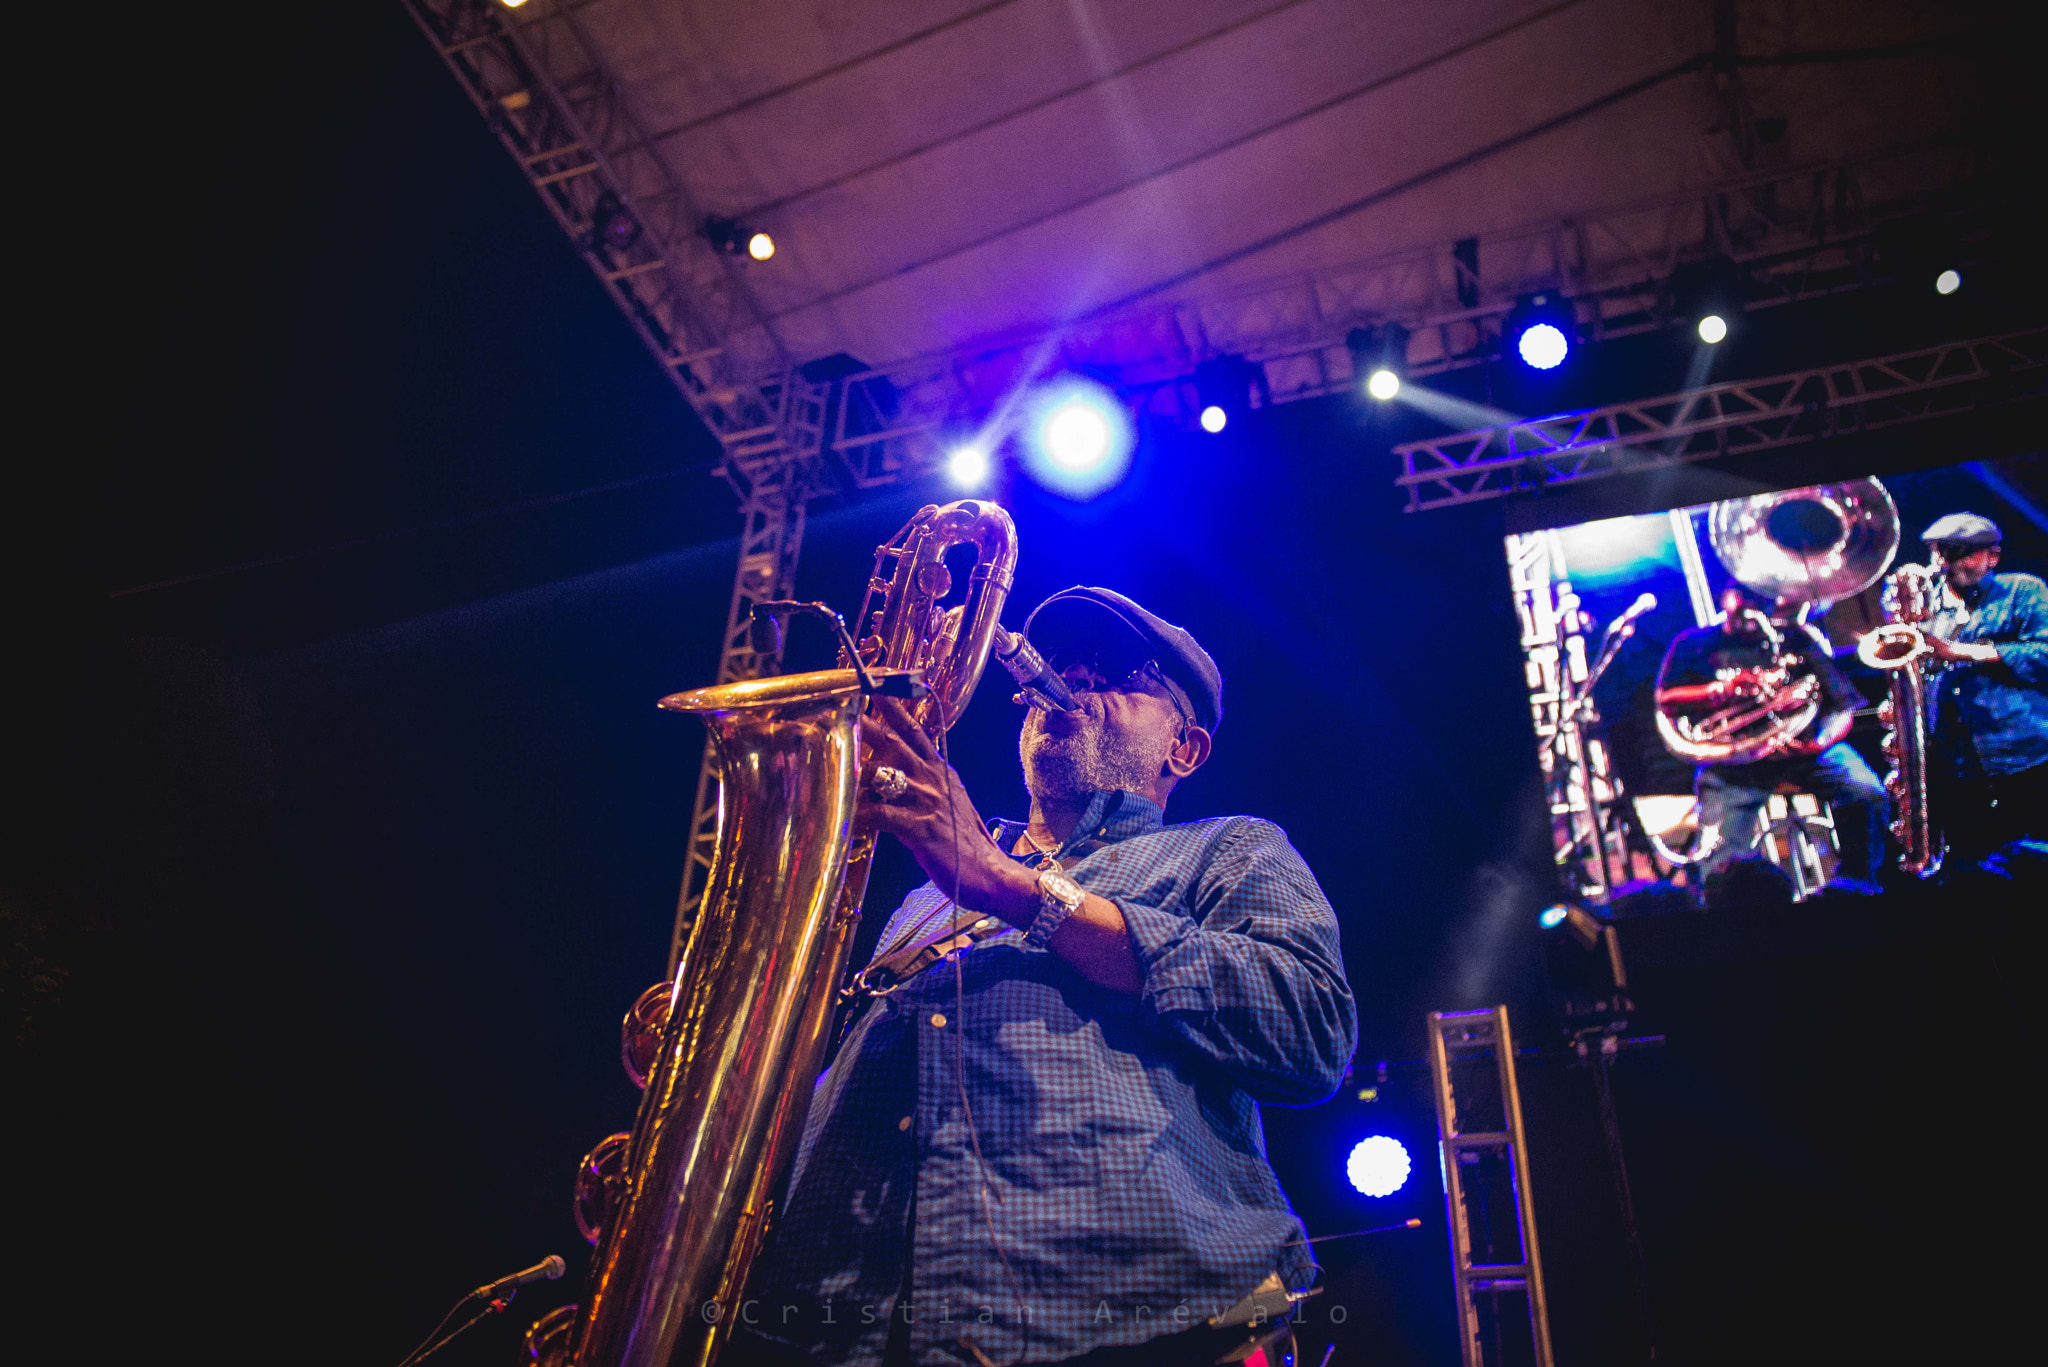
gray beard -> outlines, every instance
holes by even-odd
[[[1129,736],[1109,734],[1091,708],[1096,724],[1066,735],[1049,735],[1042,727],[1042,713],[1034,709],[1020,733],[1019,751],[1027,789],[1034,798],[1071,801],[1099,791],[1149,792],[1162,771],[1173,740],[1168,736],[1149,746]]]

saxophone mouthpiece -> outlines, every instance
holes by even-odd
[[[1010,633],[998,627],[994,640],[993,654],[1022,689],[1012,700],[1040,707],[1047,711],[1071,712],[1079,707],[1069,689],[1022,633]]]

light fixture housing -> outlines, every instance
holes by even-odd
[[[713,215],[706,218],[702,230],[704,236],[716,250],[724,254],[745,257],[758,261],[766,261],[774,255],[775,245],[771,235],[733,218]]]
[[[1271,404],[1263,368],[1239,354],[1229,354],[1210,358],[1196,365],[1193,378],[1199,405],[1199,426],[1213,435],[1222,431],[1232,415],[1250,410],[1254,393],[1260,396],[1263,404]]]
[[[1365,390],[1373,398],[1384,402],[1396,396],[1407,373],[1407,356],[1410,330],[1397,322],[1386,321],[1369,326],[1353,328],[1346,336],[1346,345],[1352,356],[1354,374],[1366,376]]]
[[[1571,302],[1555,291],[1542,291],[1521,297],[1503,326],[1504,349],[1510,350],[1532,369],[1549,372],[1561,365],[1569,354],[1576,333],[1576,316]]]

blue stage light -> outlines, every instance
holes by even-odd
[[[1114,394],[1100,385],[1076,377],[1045,388],[1032,407],[1025,461],[1035,480],[1055,492],[1077,499],[1090,498],[1117,484],[1128,468],[1132,442],[1131,421]]]
[[[1517,342],[1517,351],[1523,361],[1535,369],[1551,370],[1563,362],[1569,350],[1569,344],[1563,332],[1551,323],[1539,323],[1523,331]]]
[[[1553,928],[1563,923],[1567,917],[1568,911],[1564,905],[1560,904],[1545,908],[1539,915],[1539,925],[1545,929]]]
[[[1226,427],[1228,419],[1227,410],[1219,405],[1211,404],[1201,410],[1199,421],[1203,430],[1212,434],[1219,433]]]
[[[1576,325],[1575,312],[1571,303],[1554,292],[1543,292],[1522,297],[1503,324],[1503,337],[1525,364],[1537,370],[1551,370],[1562,364],[1568,355]]]
[[[1383,1135],[1365,1138],[1351,1150],[1346,1162],[1346,1175],[1355,1189],[1370,1197],[1389,1196],[1404,1186],[1412,1170],[1411,1160],[1406,1148],[1397,1140]]]

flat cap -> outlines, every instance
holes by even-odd
[[[2002,534],[1997,525],[1987,518],[1968,512],[1958,512],[1943,516],[1930,525],[1922,535],[1922,541],[1930,544],[1943,542],[1981,547],[2001,544]]]
[[[1077,586],[1053,594],[1028,615],[1023,632],[1043,654],[1062,646],[1102,639],[1107,632],[1125,631],[1136,636],[1170,681],[1184,693],[1195,723],[1213,733],[1222,718],[1222,678],[1217,664],[1188,631],[1157,616],[1124,595],[1105,588]]]

